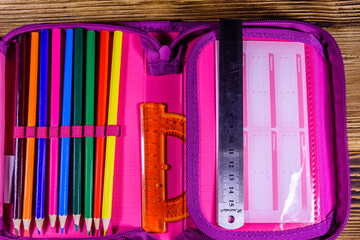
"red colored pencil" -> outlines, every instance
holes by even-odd
[[[99,72],[98,95],[98,105],[97,124],[99,126],[105,126],[106,122],[107,104],[108,73],[109,61],[109,31],[101,31],[100,36],[100,47]],[[102,198],[103,182],[104,164],[105,150],[105,137],[97,137],[96,140],[95,168],[94,199],[94,209],[93,213],[95,228],[97,233],[99,228],[101,213]]]

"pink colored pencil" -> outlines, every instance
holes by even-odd
[[[60,55],[61,51],[61,30],[56,28],[52,30],[52,36],[51,71],[51,94],[50,127],[59,127],[60,89],[60,65],[61,59]],[[50,154],[49,177],[49,215],[51,227],[55,227],[57,215],[58,186],[58,177],[59,155],[59,138],[50,138]]]

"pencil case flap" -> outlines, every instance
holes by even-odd
[[[246,53],[246,41],[258,41],[275,42],[279,41],[303,43],[305,56],[304,67],[306,71],[308,111],[309,117],[309,137],[310,146],[317,145],[313,150],[309,147],[309,156],[316,156],[317,160],[308,162],[316,177],[307,182],[311,189],[314,202],[312,213],[316,213],[311,224],[295,225],[287,224],[299,222],[296,217],[287,221],[283,218],[290,209],[280,209],[283,222],[277,227],[271,224],[263,224],[258,228],[245,222],[245,226],[237,230],[226,230],[219,227],[216,223],[215,158],[215,121],[214,88],[215,84],[214,43],[218,38],[218,33],[214,31],[203,36],[193,48],[188,61],[189,66],[187,74],[187,149],[187,187],[188,207],[190,215],[199,229],[207,235],[215,239],[245,239],[250,238],[265,239],[270,238],[283,239],[287,238],[306,239],[324,236],[331,238],[340,234],[346,223],[348,218],[350,206],[349,164],[347,152],[346,121],[346,112],[344,108],[345,82],[341,53],[334,39],[325,31],[309,24],[289,21],[256,21],[245,22],[243,31],[245,43],[244,49]],[[260,199],[268,193],[267,188],[273,188],[270,177],[270,183],[260,190],[267,192],[248,202],[254,207],[257,201],[261,205],[254,211],[253,216],[266,206],[272,204],[271,197],[264,199],[262,204]],[[244,78],[249,76],[251,57],[246,55],[244,71]],[[277,144],[280,144],[281,132],[275,133],[269,132],[269,145],[277,137]],[[252,134],[244,129],[244,152],[247,139],[250,147]],[[259,77],[267,78],[262,69],[260,61],[255,62]],[[270,55],[264,61],[268,66],[272,56],[276,60],[276,56]],[[279,182],[282,173],[278,165]],[[271,150],[263,156],[271,157]],[[252,192],[257,191],[253,184]],[[278,161],[282,158],[278,152]],[[249,54],[258,52],[254,49]],[[259,107],[256,111],[264,111]],[[249,170],[249,175],[255,174]],[[283,65],[289,67],[285,61]],[[245,205],[245,217],[247,216]],[[272,217],[276,215],[274,210]],[[292,187],[284,183],[291,189]],[[336,151],[333,150],[336,145]]]

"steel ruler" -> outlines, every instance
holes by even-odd
[[[216,46],[217,62],[217,162],[217,217],[218,225],[227,229],[236,229],[241,227],[244,223],[243,169],[243,55],[242,32],[242,20],[220,20],[220,39]]]

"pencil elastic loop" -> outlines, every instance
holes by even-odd
[[[76,138],[85,137],[103,137],[112,136],[119,137],[121,134],[121,129],[120,125],[95,126],[91,125],[86,125],[82,126],[60,126],[62,127],[54,126],[49,127],[45,126],[37,126],[39,127],[31,126],[14,126],[13,137],[16,138],[59,138],[70,137]]]
[[[60,138],[66,137],[70,137],[71,135],[71,126],[61,126],[60,129]]]
[[[34,127],[26,127],[25,130],[25,138],[34,138],[36,134],[36,128]]]
[[[71,137],[76,138],[84,137],[83,136],[83,127],[81,126],[72,126],[72,127],[71,131],[72,129]]]
[[[40,127],[40,126],[36,128],[36,138],[48,138],[48,127]],[[35,126],[34,128],[34,133],[35,131]]]
[[[105,137],[105,126],[96,126],[95,131],[95,137]]]
[[[120,135],[120,126],[118,125],[107,125],[106,128],[106,136],[112,136],[119,137]]]
[[[16,138],[24,138],[25,134],[25,127],[23,126],[15,126],[14,128],[13,137]]]
[[[49,129],[49,138],[59,138],[59,132],[60,128],[57,126],[50,126]]]
[[[84,128],[84,132],[83,136],[86,137],[94,137],[95,129],[96,128],[92,125],[85,125]]]

